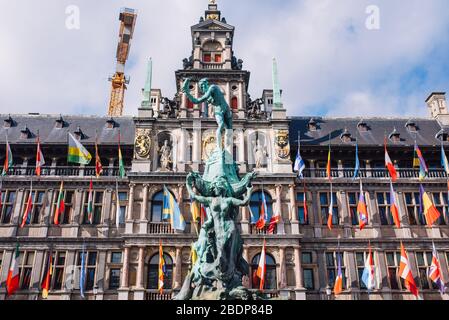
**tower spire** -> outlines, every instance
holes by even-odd
[[[152,58],[150,58],[148,62],[147,69],[147,76],[145,84],[143,91],[143,95],[142,106],[144,108],[149,108],[151,105],[151,100],[152,78]]]
[[[208,9],[205,13],[205,19],[208,20],[220,20],[221,16],[221,12],[218,10],[218,6],[216,2],[216,0],[209,0]]]
[[[281,94],[279,82],[278,71],[277,62],[275,58],[273,58],[272,72],[273,88],[273,102],[274,108],[282,108]]]

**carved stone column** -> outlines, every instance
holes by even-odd
[[[144,266],[145,252],[145,248],[143,247],[139,247],[138,267],[137,274],[136,283],[135,300],[144,300],[144,296],[145,292],[143,281],[144,275]]]
[[[123,262],[122,274],[121,281],[121,288],[119,289],[128,289],[129,287],[129,257],[130,249],[129,247],[125,247],[124,249]]]
[[[295,246],[297,247],[294,247],[294,251],[295,273],[295,282],[296,286],[295,290],[296,296],[296,300],[306,300],[306,290],[304,287],[304,283],[302,265],[301,253],[301,249],[299,246]]]
[[[125,233],[128,234],[132,234],[133,232],[134,221],[133,218],[134,195],[134,193],[136,184],[131,183],[129,186],[129,190],[128,203],[126,219],[126,226]]]
[[[174,270],[174,287],[173,285],[174,290],[180,290],[182,285],[182,247],[176,247],[175,267]]]
[[[285,235],[284,220],[282,216],[282,190],[283,186],[281,185],[276,185],[276,210],[279,214],[280,216],[280,220],[277,226],[277,234],[283,235],[284,233]]]
[[[287,285],[286,276],[286,269],[285,252],[286,248],[284,247],[280,247],[279,250],[280,263],[279,276],[279,289],[281,290],[285,289]]]
[[[290,184],[289,187],[290,207],[291,208],[290,213],[290,220],[291,224],[292,234],[299,234],[299,225],[297,208],[296,199],[296,193],[295,188],[296,190],[296,185],[294,184]]]
[[[139,233],[142,234],[147,234],[148,230],[148,221],[147,217],[148,207],[148,193],[149,185],[144,183],[143,188],[143,195],[142,200],[143,202],[141,208],[141,212],[139,224]]]

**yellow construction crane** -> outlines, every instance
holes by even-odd
[[[124,95],[127,88],[127,84],[129,84],[129,77],[125,76],[125,65],[129,55],[131,42],[134,32],[137,15],[136,10],[128,8],[122,8],[119,17],[120,22],[119,40],[116,57],[117,58],[116,73],[108,79],[112,83],[111,90],[110,102],[109,104],[108,115],[112,117],[122,116],[124,104]]]

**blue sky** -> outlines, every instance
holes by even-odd
[[[249,92],[253,98],[260,96],[263,89],[271,87],[271,60],[274,55],[278,61],[281,85],[289,115],[344,116],[429,116],[424,101],[431,91],[449,91],[449,68],[449,3],[445,0],[411,0],[406,2],[399,0],[304,0],[300,1],[248,0],[217,0],[219,7],[229,23],[236,27],[234,50],[236,55],[244,60],[244,68],[252,72]],[[172,97],[175,92],[174,71],[182,67],[182,59],[188,56],[191,50],[190,26],[197,23],[207,6],[207,0],[135,0],[131,1],[111,0],[15,0],[0,0],[2,11],[9,13],[0,20],[0,37],[2,44],[0,55],[1,78],[0,113],[25,113],[29,112],[102,115],[106,113],[110,88],[107,79],[114,71],[118,29],[118,14],[121,7],[126,6],[138,9],[138,18],[129,61],[126,72],[132,79],[126,94],[125,114],[135,115],[141,99],[141,89],[144,84],[147,58],[152,57],[154,62],[153,86],[162,90],[164,96]],[[67,5],[77,5],[80,10],[80,30],[70,30],[65,27]],[[365,10],[371,4],[380,9],[380,30],[368,30],[365,25],[368,15]]]

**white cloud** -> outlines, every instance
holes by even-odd
[[[425,113],[423,101],[428,92],[401,93],[401,77],[423,61],[447,36],[449,6],[445,0],[422,1],[378,0],[310,0],[281,2],[264,0],[232,1],[217,1],[229,24],[236,25],[235,54],[245,60],[244,67],[251,71],[250,93],[254,98],[271,85],[271,57],[277,56],[285,102],[291,115],[314,114],[310,106],[326,105],[324,112],[330,115],[349,115],[345,106],[357,103],[365,115],[386,112],[393,115],[408,112]],[[153,87],[161,87],[165,96],[173,96],[175,90],[174,71],[182,66],[181,60],[191,52],[190,26],[197,23],[207,4],[206,0],[141,1],[31,0],[1,1],[3,12],[9,12],[0,19],[0,38],[2,42],[0,53],[0,89],[0,112],[33,112],[106,114],[109,95],[108,77],[114,70],[120,7],[126,6],[138,9],[138,18],[131,50],[131,63],[127,67],[127,74],[132,77],[127,93],[125,114],[136,114],[141,98],[140,92],[145,80],[146,62],[151,55],[154,62]],[[81,30],[69,32],[65,27],[65,7],[70,4],[79,5],[81,12]],[[380,7],[381,30],[369,31],[365,28],[366,6],[374,3]],[[449,86],[437,71],[430,67],[429,80],[419,88],[432,89],[432,85]],[[442,54],[433,64],[444,63]]]

